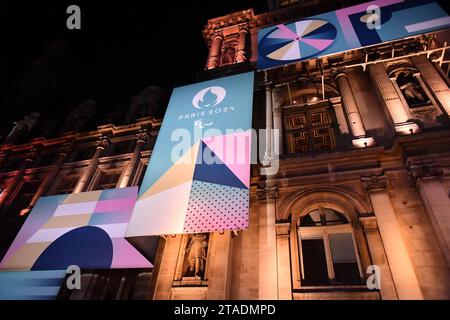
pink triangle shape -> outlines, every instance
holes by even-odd
[[[204,142],[228,168],[232,171],[248,189],[250,185],[250,174],[251,152],[251,130],[228,134],[203,138]]]
[[[319,50],[323,50],[327,48],[334,40],[320,39],[310,39],[302,38],[301,41]]]

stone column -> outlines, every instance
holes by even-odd
[[[72,144],[64,144],[59,151],[58,157],[46,177],[44,178],[35,194],[27,207],[21,211],[20,215],[25,215],[29,213],[32,209],[40,197],[46,194],[50,186],[54,181],[63,163],[67,156],[72,150]]]
[[[246,55],[246,39],[248,31],[247,26],[240,26],[239,31],[238,47],[237,49],[236,62],[239,63],[245,62],[247,60]]]
[[[284,153],[283,142],[283,127],[282,110],[280,100],[279,92],[276,90],[272,93],[273,99],[273,107],[272,105],[273,113],[273,121],[274,133],[272,137],[277,138],[278,146],[278,150],[276,150],[280,156]],[[275,136],[275,132],[278,132],[278,136]]]
[[[272,88],[270,84],[265,85],[266,99],[266,129],[265,127],[266,132],[265,139],[266,139],[265,144],[265,148],[266,148],[264,157],[264,161],[263,165],[268,165],[270,164],[270,160],[272,157],[272,137],[273,119],[273,115],[272,113],[273,109],[273,105]]]
[[[85,189],[97,167],[98,166],[99,158],[105,149],[109,146],[110,142],[108,137],[102,136],[97,142],[97,147],[95,152],[88,166],[84,171],[74,189],[73,193],[79,193],[85,191]]]
[[[213,35],[210,50],[210,55],[208,60],[207,69],[213,69],[218,67],[219,65],[219,57],[222,44],[223,40],[223,36],[219,33]]]
[[[278,299],[283,300],[292,300],[291,275],[290,262],[290,251],[289,238],[290,222],[282,222],[276,224],[277,246],[277,255],[278,287]]]
[[[368,190],[378,225],[381,237],[389,264],[396,289],[399,300],[422,300],[423,296],[404,240],[402,236],[401,228],[396,216],[387,188],[387,180],[385,176],[374,176],[370,177],[362,177],[363,186]]]
[[[337,75],[336,79],[343,102],[350,126],[351,132],[354,138],[353,140],[353,144],[355,147],[362,148],[366,147],[373,146],[375,143],[374,139],[366,136],[366,131],[352,90],[348,80],[348,75],[345,73],[341,73]]]
[[[151,290],[154,294],[148,299],[159,300],[170,300],[176,269],[179,251],[181,245],[182,235],[177,235],[175,236],[168,236],[166,240],[160,239],[157,256],[155,260],[155,265],[153,275],[152,283],[153,288]],[[185,248],[181,248],[182,251]]]
[[[406,135],[416,133],[420,131],[419,126],[410,120],[411,118],[409,108],[403,104],[402,100],[399,95],[381,62],[377,64],[373,64],[369,66],[369,72],[373,81],[377,87],[381,97],[385,104],[394,123],[396,133]]]
[[[364,231],[365,235],[373,264],[379,267],[381,271],[381,286],[380,290],[381,296],[383,300],[398,300],[398,298],[390,269],[385,252],[382,240],[378,228],[377,221],[376,217],[363,217],[359,219]]]
[[[434,65],[423,55],[411,58],[413,62],[419,70],[424,81],[428,86],[430,90],[435,96],[438,102],[448,115],[450,116],[450,89],[442,77],[436,69]]]
[[[276,200],[278,191],[277,187],[266,187],[262,189],[257,190],[257,197],[261,200],[260,204],[259,221],[259,265],[258,269],[259,275],[259,291],[258,300],[278,300],[278,286],[277,255],[276,217]]]
[[[18,185],[21,181],[24,175],[25,171],[33,162],[37,156],[37,150],[33,147],[25,156],[24,161],[20,167],[17,174],[16,175],[11,182],[9,182],[7,186],[4,186],[4,188],[0,195],[0,206],[5,206],[10,199],[11,195],[18,186]]]
[[[119,188],[123,188],[128,187],[130,183],[131,177],[136,168],[136,165],[140,159],[141,155],[141,152],[142,148],[148,140],[148,133],[146,130],[142,130],[136,135],[137,139],[136,145],[135,147],[131,158],[123,174],[119,183]]]
[[[208,250],[212,251],[208,254],[207,269],[208,267],[208,283],[207,300],[226,300],[230,299],[230,293],[232,273],[233,240],[230,231],[220,232],[215,232],[210,234],[210,242],[211,246]]]
[[[437,238],[442,251],[449,267],[450,267],[450,200],[449,195],[442,181],[443,171],[436,163],[431,161],[432,162],[412,163],[409,164],[409,177],[412,185],[417,187]]]

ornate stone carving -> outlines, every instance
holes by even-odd
[[[66,156],[72,151],[74,146],[73,143],[65,143],[60,147],[59,152],[60,154]]]
[[[38,150],[34,147],[27,151],[27,153],[25,155],[25,160],[28,161],[32,161],[37,158],[38,154]]]
[[[24,119],[16,122],[14,122],[14,126],[13,128],[6,138],[4,142],[6,144],[10,143],[13,144],[21,135],[27,131],[29,131],[33,128],[40,116],[40,113],[34,112],[24,117]]]
[[[278,187],[274,186],[275,187],[269,187],[265,186],[267,187],[259,188],[257,190],[256,195],[259,200],[276,200],[278,197]]]
[[[136,134],[137,142],[140,143],[145,143],[147,142],[149,137],[148,130],[142,129],[143,130],[138,130],[140,131]]]
[[[381,176],[372,175],[374,176],[366,177],[362,177],[361,179],[363,186],[366,190],[379,190],[386,189],[387,187],[387,179],[385,175],[379,175]]]
[[[423,161],[425,162],[413,163],[408,163],[408,178],[412,187],[416,187],[418,179],[426,177],[431,177],[435,176],[439,177],[443,175],[443,171],[436,162],[432,161]]]
[[[101,136],[97,142],[97,149],[105,149],[110,145],[110,141],[109,137],[105,136]]]

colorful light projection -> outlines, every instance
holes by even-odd
[[[139,196],[127,232],[127,239],[158,235],[209,232],[228,230],[239,230],[248,228],[251,135],[254,73],[251,72],[177,88],[173,92],[140,191]],[[180,152],[174,152],[181,143],[187,147]]]
[[[265,69],[354,49],[422,34],[450,27],[450,18],[435,0],[377,0],[308,18],[297,22],[265,28],[258,32],[258,69]],[[368,14],[368,8],[373,5],[379,6],[381,14],[374,16],[375,13]],[[380,28],[374,28],[375,24],[367,23],[375,18]]]
[[[88,192],[73,194],[41,197],[36,204],[0,264],[0,269],[21,271],[30,270],[66,270],[69,265],[77,265],[82,269],[141,268],[151,268],[152,264],[124,238],[125,234],[137,197],[138,187]]]

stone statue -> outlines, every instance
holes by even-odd
[[[69,115],[61,128],[60,133],[68,132],[71,131],[82,132],[92,118],[95,113],[96,102],[92,100],[87,100],[82,103],[75,108]]]
[[[413,75],[402,72],[397,78],[397,82],[404,95],[405,98],[410,107],[415,107],[423,105],[429,102],[429,101],[426,95],[417,79]]]
[[[188,245],[186,248],[187,258],[189,265],[189,270],[188,268],[189,273],[194,273],[194,277],[200,277],[204,273],[206,262],[206,249],[208,245],[207,238],[206,234],[194,234],[190,240]]]
[[[13,128],[6,138],[4,142],[5,143],[15,143],[24,133],[29,131],[33,128],[40,116],[40,113],[36,112],[34,112],[24,117],[24,119],[19,121],[14,122],[14,126]]]
[[[130,106],[127,113],[125,117],[125,123],[129,123],[136,119],[149,116],[157,116],[160,109],[162,103],[163,93],[160,87],[154,86],[149,86],[141,91],[138,95],[131,98]]]
[[[224,50],[223,55],[222,64],[231,64],[235,62],[235,50],[233,47],[229,47]]]

